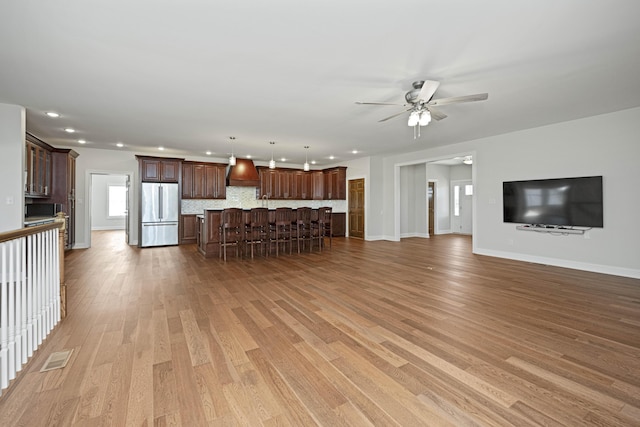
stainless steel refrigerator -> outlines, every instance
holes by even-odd
[[[178,184],[168,183],[142,183],[141,196],[141,247],[161,246],[178,244],[179,199]]]

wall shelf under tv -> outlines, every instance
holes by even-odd
[[[516,230],[528,231],[532,231],[545,233],[564,234],[576,234],[581,235],[585,233],[586,229],[577,229],[566,227],[553,226],[531,225],[520,225],[516,226]]]

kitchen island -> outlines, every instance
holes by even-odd
[[[202,215],[196,215],[197,226],[196,233],[196,239],[198,251],[206,258],[219,257],[220,231],[220,222],[222,213],[222,209],[206,209]],[[332,235],[335,237],[345,237],[346,213],[332,212],[332,227],[333,231]],[[245,223],[249,223],[250,213],[250,209],[243,210]],[[273,222],[275,215],[275,209],[269,209],[269,221]],[[312,220],[317,220],[318,216],[318,209],[312,209]],[[294,212],[296,208],[292,208]]]

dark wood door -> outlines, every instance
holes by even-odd
[[[349,231],[349,237],[353,237],[364,238],[364,229],[365,208],[364,191],[364,179],[356,179],[352,180],[349,180],[348,185],[349,189],[348,204],[348,211],[349,219],[348,223]]]

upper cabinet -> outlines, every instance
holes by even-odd
[[[336,168],[326,169],[323,171],[324,175],[324,200],[346,200],[346,167],[334,167]]]
[[[182,199],[226,199],[226,164],[184,161],[182,164]]]
[[[51,192],[51,172],[52,168],[51,161],[51,155],[52,147],[30,134],[26,134],[25,169],[25,196],[32,198],[47,198]]]
[[[259,198],[267,197],[271,199],[316,200],[346,200],[346,167],[338,167],[324,170],[306,171],[295,169],[281,168],[271,169],[261,166],[257,167],[260,178]]]
[[[182,159],[162,158],[139,156],[135,156],[138,158],[140,167],[140,175],[142,182],[157,182],[178,183],[180,179],[180,168]]]

